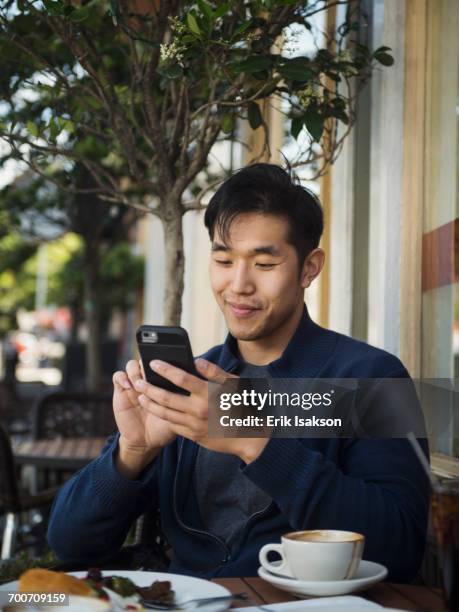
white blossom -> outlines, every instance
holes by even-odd
[[[183,49],[175,40],[170,43],[164,43],[160,45],[160,57],[162,62],[166,63],[174,60],[182,66],[183,66]]]

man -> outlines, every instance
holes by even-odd
[[[238,171],[219,188],[206,209],[205,221],[212,243],[210,275],[213,292],[230,331],[224,344],[209,350],[196,364],[202,380],[163,362],[151,362],[152,369],[191,393],[187,396],[170,393],[146,383],[136,361],[129,361],[125,371],[114,374],[114,411],[119,433],[95,460],[64,485],[55,503],[49,526],[49,543],[63,560],[93,564],[107,559],[121,547],[132,523],[152,504],[160,504],[162,527],[173,550],[170,571],[210,577],[256,575],[260,547],[293,530],[327,528],[360,532],[366,536],[364,558],[386,564],[391,580],[408,581],[415,577],[423,555],[428,511],[428,481],[408,442],[402,439],[349,439],[211,438],[208,433],[208,413],[216,408],[208,403],[208,381],[222,382],[229,376],[280,378],[396,378],[409,376],[399,360],[388,353],[316,325],[310,318],[304,303],[304,291],[321,272],[325,255],[318,246],[323,227],[322,210],[315,197],[296,183],[289,173],[274,165],[257,164]]]

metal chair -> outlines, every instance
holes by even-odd
[[[0,423],[0,514],[5,514],[5,525],[3,533],[1,553],[1,559],[9,559],[15,551],[17,538],[21,524],[21,514],[34,509],[49,507],[57,491],[57,488],[48,489],[33,495],[21,492],[18,483],[17,471],[14,460],[10,439],[4,427]]]
[[[0,380],[0,417],[2,421],[6,421],[12,412],[16,401],[14,386],[8,382],[4,380]]]
[[[103,562],[98,562],[97,566],[103,569],[115,570],[120,569],[167,572],[171,558],[170,554],[171,549],[161,529],[159,508],[154,507],[141,516],[136,523],[134,530],[134,543],[125,545],[111,557]],[[87,569],[88,564],[84,563],[62,562],[52,568],[59,571],[77,571]]]
[[[162,529],[160,507],[154,506],[148,510],[137,520],[135,532],[135,543],[132,550],[137,548],[140,552],[138,567],[132,569],[137,569],[141,567],[146,570],[157,571],[167,571],[171,557],[171,548]],[[131,565],[136,565],[136,554],[132,554],[132,558]]]
[[[34,406],[33,417],[33,436],[35,440],[49,440],[69,438],[107,437],[117,431],[116,423],[114,419],[111,396],[82,393],[60,393],[47,394]],[[62,484],[71,474],[68,470],[43,468],[36,468],[33,478],[41,488]]]
[[[53,393],[42,398],[36,406],[34,412],[33,434],[35,439],[48,439],[78,437],[107,437],[116,431],[116,423],[113,415],[112,400],[111,396],[81,393]]]
[[[116,423],[113,416],[112,397],[87,394],[54,393],[44,397],[36,406],[34,418],[34,429],[35,439],[45,439],[79,437],[108,436],[117,430]],[[135,527],[134,544],[123,547],[108,563],[106,567],[137,569],[141,568],[159,571],[167,569],[169,561],[167,554],[168,545],[161,530],[160,515],[159,509],[155,507],[148,511],[138,519]],[[70,566],[64,565],[65,569],[80,569],[73,564]],[[50,474],[45,474],[46,483]]]
[[[0,420],[4,425],[10,435],[25,435],[30,432],[30,415],[29,406],[27,402],[22,401],[18,395],[15,383],[5,379],[0,381]]]

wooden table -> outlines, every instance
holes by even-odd
[[[403,610],[433,612],[443,612],[447,610],[443,602],[440,590],[421,586],[383,583],[379,583],[368,590],[355,594],[388,608],[397,608]],[[219,578],[212,580],[225,587],[232,593],[246,592],[249,596],[250,600],[246,602],[235,602],[233,607],[243,607],[292,601],[298,601],[295,597],[288,593],[280,590],[257,577],[248,578]]]
[[[95,438],[72,438],[48,440],[23,441],[12,445],[15,461],[17,465],[32,465],[38,468],[46,468],[52,470],[77,470],[83,467],[93,459],[98,456],[106,442],[106,438],[100,437]]]

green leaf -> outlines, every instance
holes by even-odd
[[[223,16],[224,15],[231,9],[231,4],[230,2],[226,2],[217,8],[214,12],[214,16],[216,19]]]
[[[243,22],[235,31],[233,34],[233,38],[234,37],[238,35],[241,34],[247,30],[252,25],[252,21],[250,20]]]
[[[63,10],[63,15],[67,17],[73,12],[77,9],[72,5],[66,5]]]
[[[117,20],[119,10],[118,7],[117,0],[109,0],[109,4],[110,8],[109,7],[108,15],[112,17],[113,24],[117,27],[118,20],[118,18]]]
[[[250,102],[248,108],[248,120],[251,128],[255,130],[261,125],[263,121],[259,106],[254,102]]]
[[[336,116],[340,121],[346,125],[349,125],[349,118],[347,114],[343,111],[338,111],[336,115]]]
[[[392,66],[394,63],[394,58],[390,55],[388,53],[382,52],[378,52],[374,54],[374,59],[384,66]]]
[[[27,130],[32,136],[37,137],[39,136],[39,130],[37,125],[32,121],[27,121],[26,126]]]
[[[90,15],[91,11],[90,7],[87,5],[77,9],[70,13],[69,18],[72,22],[78,23],[83,21],[87,19]]]
[[[299,57],[288,60],[283,59],[284,63],[278,66],[279,73],[283,78],[294,81],[308,81],[314,74],[310,67],[310,64],[308,58]]]
[[[347,114],[344,109],[333,105],[329,105],[324,111],[324,117],[333,117],[340,120],[342,122],[347,125],[349,124],[349,118]]]
[[[190,31],[200,38],[201,35],[201,31],[199,27],[198,23],[195,17],[192,13],[188,13],[186,18],[188,27]]]
[[[301,131],[304,125],[304,117],[296,117],[292,119],[291,126],[291,133],[294,138],[297,139],[299,134]]]
[[[328,63],[333,62],[334,58],[334,57],[331,52],[326,49],[321,49],[317,52],[316,59],[322,62]]]
[[[74,133],[75,129],[75,126],[73,122],[69,120],[65,120],[62,125],[62,129],[66,130],[69,134],[70,134]]]
[[[233,131],[234,127],[234,119],[233,115],[232,115],[227,114],[222,116],[221,123],[221,127],[223,132],[227,134],[231,133]]]
[[[64,8],[61,2],[52,0],[43,0],[43,3],[49,15],[54,16],[59,16],[63,14],[63,10]]]
[[[359,43],[355,43],[355,47],[359,54],[365,58],[369,58],[371,54],[369,48],[365,45]]]
[[[340,97],[335,97],[331,102],[332,105],[338,108],[344,109],[346,107],[346,103],[344,99]]]
[[[89,96],[87,96],[86,101],[87,106],[91,109],[96,111],[101,109],[101,104],[97,98]]]
[[[234,65],[234,70],[239,73],[244,72],[252,74],[258,72],[268,69],[271,65],[271,61],[268,57],[260,55],[253,55],[242,61]]]
[[[390,47],[386,46],[381,46],[375,50],[374,54],[387,52],[393,50]]]
[[[320,141],[324,127],[324,118],[317,113],[311,111],[304,114],[304,121],[307,129],[313,139],[318,142]]]
[[[283,89],[279,87],[278,83],[278,79],[276,79],[269,82],[267,82],[263,88],[261,92],[256,95],[256,99],[263,99],[270,96],[271,95],[276,91],[280,91]],[[258,84],[256,88],[257,90],[259,89]]]
[[[325,71],[326,76],[327,76],[332,80],[337,83],[341,82],[341,77],[337,73],[330,71]]]
[[[214,14],[210,5],[204,0],[197,0],[197,3],[201,11],[209,21],[213,21],[214,19]]]
[[[183,68],[179,64],[173,63],[175,64],[159,65],[156,71],[161,75],[171,79],[177,78],[183,76]]]
[[[57,124],[53,119],[51,119],[48,125],[48,127],[50,131],[50,140],[54,143],[56,139],[60,132],[59,126]]]

